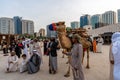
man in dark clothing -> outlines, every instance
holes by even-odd
[[[90,49],[90,51],[93,51],[93,43],[91,42],[93,42],[91,38],[89,36],[88,38],[88,42],[89,40],[91,44]]]
[[[44,43],[44,55],[47,55],[47,40],[45,40]]]
[[[10,42],[10,47],[9,48],[10,52],[14,51],[15,49],[16,44],[15,40],[14,40]]]
[[[5,41],[3,44],[3,50],[4,56],[5,56],[9,55],[7,53],[7,43]]]
[[[16,54],[18,57],[19,59],[21,54],[22,54],[21,49],[19,45],[20,43],[19,38],[15,43],[15,47],[14,45],[15,49],[12,50],[15,50]]]
[[[19,59],[21,54],[21,49],[18,45],[17,43],[15,49],[16,54],[18,57]]]
[[[48,47],[49,59],[49,73],[51,73],[56,74],[57,70],[57,47],[58,43],[56,43],[55,38],[51,38],[51,40]]]

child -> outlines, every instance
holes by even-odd
[[[11,52],[9,57],[8,58],[7,64],[7,68],[6,72],[12,72],[17,71],[18,67],[18,58],[15,52]]]
[[[26,71],[27,71],[27,64],[28,60],[26,54],[23,54],[22,56],[23,60],[20,67],[20,72],[22,73]]]

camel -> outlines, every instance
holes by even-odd
[[[67,34],[66,29],[65,22],[60,22],[56,23],[57,26],[57,30],[56,30],[58,34],[58,36],[61,46],[64,50],[64,51],[68,51],[69,52],[71,50],[72,44],[70,39],[66,36]],[[91,44],[87,39],[88,35],[87,35],[85,30],[84,29],[80,29],[78,30],[73,30],[72,32],[76,33],[80,35],[80,39],[81,43],[82,44],[84,49],[86,49],[87,53],[87,64],[86,68],[89,69],[90,68],[89,65],[89,51]],[[68,77],[70,76],[70,65],[69,65],[67,73],[63,76]],[[85,53],[83,50],[83,56],[82,61],[83,63]],[[68,63],[70,61],[71,57],[69,55],[68,59]]]

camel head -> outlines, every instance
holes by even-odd
[[[55,31],[62,32],[66,32],[66,29],[65,22],[59,22],[55,24],[57,25],[57,30]]]

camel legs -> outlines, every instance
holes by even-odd
[[[83,53],[82,62],[83,64],[85,54],[84,50]]]
[[[69,65],[71,57],[69,55],[68,57],[68,63],[67,61],[68,65],[68,68],[67,73],[63,76],[65,77],[69,77],[70,75],[70,63]]]
[[[87,48],[87,64],[86,68],[89,69],[90,68],[89,65],[89,48]],[[82,63],[83,63],[85,54],[85,51],[83,51]]]
[[[66,49],[63,49],[64,52],[66,52]],[[63,53],[62,58],[64,58],[64,54]]]
[[[87,64],[86,68],[89,69],[90,68],[89,65],[89,47],[87,50]]]
[[[65,77],[69,77],[70,75],[70,64],[69,64],[67,73],[63,76]]]
[[[64,53],[62,57],[63,59],[64,57]]]

